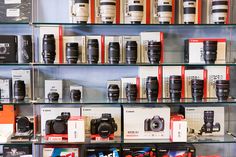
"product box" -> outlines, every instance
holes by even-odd
[[[76,116],[72,116],[68,121],[68,142],[85,142],[85,122],[83,117]]]
[[[27,63],[31,63],[35,60],[31,57],[33,57],[33,52],[32,54],[33,46],[32,35],[19,35],[17,36],[18,42],[18,46],[17,44],[18,50],[18,62],[19,64],[24,63],[22,64]]]
[[[28,157],[32,157],[32,146],[30,145],[25,146],[23,145],[6,145],[8,146],[4,146],[3,149],[3,157],[23,157],[27,156]]]
[[[109,85],[113,84],[118,85],[119,89],[119,99],[121,97],[122,89],[121,85],[121,81],[119,80],[108,80],[107,83],[107,90],[108,92]],[[107,96],[108,98],[108,95]]]
[[[86,46],[85,48],[86,43],[85,45],[86,37],[84,36],[64,36],[63,39],[63,48],[64,52],[63,50],[64,58],[63,56],[64,60],[64,63],[67,63],[66,52],[66,43],[78,43],[79,54],[79,58],[77,63],[86,63]]]
[[[105,36],[105,63],[109,63],[109,43],[112,42],[119,42],[120,48],[120,62],[118,63],[124,63],[123,56],[123,47],[122,36]]]
[[[45,80],[45,99],[48,99],[48,94],[51,92],[57,92],[59,95],[59,99],[62,99],[63,97],[63,80]]]
[[[66,156],[71,157],[79,157],[79,148],[65,148],[67,147],[63,148],[63,147],[61,148],[43,148],[43,157],[65,157],[63,156],[68,157]]]
[[[97,121],[97,123],[95,125],[97,126],[95,130],[99,129],[98,128],[98,127],[102,121],[101,121],[103,117],[102,118],[102,114],[110,114],[112,119],[113,117],[115,122],[117,125],[117,131],[114,132],[114,137],[120,137],[121,135],[121,108],[119,107],[112,107],[96,106],[92,106],[90,107],[82,107],[82,115],[85,119],[85,132],[87,137],[90,136],[91,136],[91,131],[90,127],[91,125],[91,121],[96,119]],[[97,136],[95,140],[103,140],[101,137]],[[108,123],[112,126],[110,122],[106,122]]]
[[[0,127],[4,127],[4,131],[3,129],[0,129],[0,142],[3,143],[7,143],[10,139],[13,133],[12,126],[14,125],[8,124],[0,124]]]
[[[154,66],[150,67],[152,66],[140,66],[139,69],[138,74],[139,72],[140,86],[140,98],[147,98],[146,91],[146,82],[147,78],[151,76],[152,77],[157,77],[158,81],[158,98],[161,98],[162,96],[162,67]]]
[[[59,107],[55,108],[51,107],[52,108],[41,108],[41,135],[44,136],[45,136],[45,129],[46,121],[49,120],[55,120],[59,115],[60,117],[62,113],[70,113],[70,116],[80,116],[80,108],[70,107],[62,108],[64,107],[57,108]]]
[[[16,114],[17,110],[16,112],[14,105],[0,105],[0,124],[8,124],[15,125],[15,120]],[[14,128],[10,129],[13,130],[13,129]]]
[[[139,91],[140,87],[140,82],[139,78],[133,77],[129,77],[131,78],[121,78],[121,98],[123,99],[127,98],[126,95],[126,88],[127,84],[130,84],[128,83],[132,84],[136,84],[138,92],[137,96],[139,99],[140,95],[140,89]]]
[[[137,43],[137,63],[141,63],[141,49],[140,44],[141,46],[140,40],[140,36],[123,36],[123,45],[122,43],[123,47],[123,60],[125,64],[126,62],[126,45],[127,41],[136,41]]]
[[[146,145],[145,147],[141,146],[126,146],[123,148],[122,155],[123,153],[122,157],[129,157],[138,156],[153,157],[157,157],[156,150],[156,149],[155,145]]]
[[[205,38],[190,38],[192,39],[185,40],[185,51],[184,49],[185,57],[185,63],[194,63],[203,64],[205,63],[204,58],[204,53],[203,46],[204,48],[203,42],[208,40],[213,41],[217,41],[217,58],[215,63],[224,63],[226,62],[227,48],[227,43],[226,39],[221,38],[217,38],[213,39],[214,38],[209,39]]]
[[[32,11],[32,0],[3,0],[1,1],[0,2],[0,22],[29,22],[31,21]]]
[[[184,117],[183,115],[173,115],[171,116],[170,125],[170,138],[172,142],[187,142],[187,122]]]
[[[10,99],[11,97],[11,93],[12,95],[11,91],[12,87],[11,88],[12,84],[11,85],[12,81],[9,79],[0,79],[0,89],[1,93],[0,98],[3,99]]]
[[[140,33],[141,43],[141,62],[144,63],[149,63],[148,54],[148,42],[150,41],[154,41],[161,42],[161,57],[160,62],[161,64],[164,60],[164,33],[160,32],[142,32]]]
[[[153,107],[132,107],[126,106],[128,107],[124,107],[123,112],[124,117],[123,121],[124,127],[124,139],[136,139],[134,140],[143,139],[158,139],[156,140],[163,139],[169,139],[169,135],[170,117],[170,108],[168,107],[163,106]],[[159,127],[153,128],[153,127],[156,122],[158,126]]]
[[[15,81],[20,80],[24,81],[26,88],[26,93],[25,98],[29,98],[30,100],[32,92],[31,85],[31,70],[12,70],[12,91],[14,91],[14,83]],[[13,93],[13,98],[14,96],[14,92]]]
[[[211,107],[198,107],[192,106],[190,107],[184,107],[182,108],[182,112],[183,112],[188,124],[188,135],[194,135],[213,136],[223,136],[225,132],[224,124],[225,120],[225,114],[224,107],[215,107],[217,106]]]
[[[99,148],[101,147],[96,147],[94,148],[90,148],[86,149],[86,157],[107,157],[105,156],[110,157],[121,157],[120,154],[120,148],[111,147],[107,148],[106,147],[104,148],[105,147]]]
[[[89,39],[97,39],[99,44],[99,58],[98,63],[104,63],[104,36],[86,36],[86,47],[87,48],[87,44]],[[86,50],[86,63],[88,63],[88,62],[87,53],[88,55],[87,49]]]
[[[210,98],[216,98],[216,80],[229,80],[230,76],[230,71],[229,67],[222,66],[218,67],[212,66],[208,66],[207,68],[206,66],[207,72],[207,97]]]
[[[0,48],[1,46],[0,55],[0,63],[18,63],[18,59],[17,55],[18,57],[17,50],[17,36],[9,35],[0,35]],[[1,9],[1,5],[0,7]],[[1,14],[1,10],[0,12]],[[1,16],[0,18],[1,20]]]
[[[81,92],[81,99],[83,99],[83,86],[75,85],[71,85],[70,87],[70,91],[73,90],[80,90]]]

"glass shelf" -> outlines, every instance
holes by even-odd
[[[15,21],[17,22],[0,22],[0,25],[30,25],[30,22],[21,22]]]
[[[31,66],[34,64],[32,63],[0,63],[0,67],[3,66]]]
[[[0,143],[0,145],[32,145],[33,142],[32,141],[22,142],[12,142],[8,141],[7,143]]]
[[[22,101],[17,101],[14,99],[0,99],[0,105],[28,105],[32,104],[32,100],[28,99],[26,99]]]

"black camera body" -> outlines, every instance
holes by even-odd
[[[17,125],[16,130],[17,133],[29,133],[33,131],[33,119],[34,121],[33,117],[32,117],[20,116],[22,117],[17,117],[16,122]]]
[[[105,113],[103,113],[101,118],[96,119],[92,119],[90,123],[90,129],[91,135],[95,135],[97,134],[102,138],[109,138],[110,135],[115,134],[113,133],[117,131],[117,124],[115,122],[114,118],[112,118],[111,114]]]
[[[55,134],[67,134],[68,132],[67,127],[68,129],[68,121],[70,117],[70,113],[68,112],[63,112],[62,111],[61,116],[57,116],[56,119],[52,120],[47,120],[45,126],[45,133],[46,135]]]
[[[145,119],[144,124],[144,131],[150,131],[157,132],[164,131],[165,126],[164,123],[164,119],[158,116],[158,115],[156,116],[155,116],[151,119]]]
[[[204,111],[204,123],[201,129],[199,134],[202,135],[202,133],[208,133],[219,132],[220,130],[220,125],[219,123],[215,123],[214,125],[214,111]]]

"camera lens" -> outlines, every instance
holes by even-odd
[[[194,80],[191,80],[192,97],[194,101],[197,101],[202,100],[203,96],[204,81],[205,80],[196,79],[192,79]]]
[[[158,132],[162,131],[164,127],[164,123],[159,119],[161,118],[155,118],[151,120],[150,123],[150,130],[152,130],[154,132]]]
[[[213,127],[214,119],[214,111],[204,111],[204,123],[207,124],[207,123],[212,124]]]
[[[181,97],[182,85],[182,81],[181,76],[175,75],[171,75],[169,78],[169,85],[170,99],[174,101],[179,101]]]
[[[84,24],[86,24],[88,20],[89,14],[89,0],[75,0],[75,2],[73,6],[73,15],[76,22],[77,20],[77,23]]]
[[[160,62],[161,56],[161,42],[149,41],[148,44],[148,58],[150,63],[153,64],[158,64]]]
[[[126,46],[126,63],[129,64],[136,64],[137,60],[137,50],[138,52],[137,42],[135,41],[127,41]]]
[[[217,58],[217,41],[204,41],[203,44],[204,55],[204,59],[206,64],[214,64]]]
[[[53,34],[44,34],[43,41],[43,50],[42,55],[44,62],[45,63],[47,64],[54,63],[56,54],[56,52],[55,39]]]
[[[26,93],[26,86],[24,82],[25,81],[20,80],[16,80],[14,83],[14,98],[19,101],[20,101],[24,100]]]
[[[137,97],[137,88],[136,84],[127,84],[126,89],[126,96],[128,101],[136,101]]]
[[[196,7],[196,0],[185,0],[183,1],[184,13],[184,24],[193,24],[195,23]]]
[[[99,59],[99,43],[97,39],[90,39],[88,40],[87,49],[87,53],[88,63],[91,64],[97,64]]]
[[[171,23],[172,13],[172,0],[158,0],[158,5],[157,7],[159,23],[162,24],[169,24]]]
[[[70,64],[76,64],[78,60],[79,56],[79,50],[78,45],[79,47],[78,43],[66,43],[66,55],[67,63]]]
[[[100,0],[100,9],[101,19],[104,24],[112,24],[115,18],[116,12],[116,0]]]
[[[118,64],[120,60],[120,46],[119,42],[111,42],[109,43],[108,54],[108,59],[110,64]]]
[[[226,22],[228,10],[228,0],[212,0],[212,20],[214,24],[225,24]]]
[[[128,0],[128,8],[130,16],[130,20],[131,24],[141,24],[141,22],[143,18],[143,0]]]
[[[49,101],[58,101],[59,97],[59,93],[55,92],[50,92],[49,94],[48,92],[48,97]]]
[[[70,97],[71,101],[80,101],[81,97],[81,91],[79,90],[74,89],[70,91]]]
[[[146,93],[148,101],[156,101],[158,96],[158,81],[157,77],[148,77],[146,81]]]
[[[226,100],[228,99],[230,90],[230,84],[229,80],[216,80],[216,95],[218,99],[219,100],[221,101]]]
[[[119,97],[119,86],[115,84],[110,84],[108,88],[108,97],[109,101],[118,101]]]

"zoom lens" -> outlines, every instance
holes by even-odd
[[[99,43],[97,39],[90,39],[88,40],[87,49],[87,53],[88,63],[91,64],[97,64],[99,59]]]
[[[214,64],[217,58],[217,41],[204,41],[203,43],[204,59],[206,64]]]
[[[14,83],[14,98],[18,101],[23,101],[25,97],[26,93],[26,86],[24,82],[25,81],[20,80],[16,80]]]
[[[58,101],[59,99],[59,93],[55,92],[52,92],[48,93],[48,100],[51,101]]]
[[[56,54],[56,52],[55,39],[53,34],[44,34],[43,41],[43,50],[42,55],[44,62],[45,63],[47,64],[54,63]]]
[[[148,77],[146,81],[146,93],[148,101],[156,101],[158,96],[158,81],[157,77]]]
[[[216,80],[216,95],[218,99],[219,100],[221,101],[226,100],[228,99],[230,90],[230,84],[229,80]]]
[[[70,91],[70,97],[71,101],[80,101],[81,97],[81,91],[78,89],[74,89]]]
[[[141,24],[141,22],[143,18],[143,0],[128,0],[128,8],[130,16],[130,20],[131,24]]]
[[[195,23],[196,9],[196,0],[183,0],[184,14],[184,24],[193,24]]]
[[[114,21],[116,14],[116,0],[100,0],[100,9],[101,19],[104,24],[112,24]]]
[[[174,101],[179,101],[181,97],[182,85],[182,81],[181,76],[173,75],[172,74],[169,78],[169,85],[170,99]]]
[[[108,59],[110,64],[118,64],[120,60],[120,46],[119,42],[111,42],[109,43],[108,54]]]
[[[77,23],[84,24],[86,24],[88,20],[89,14],[89,0],[76,0],[74,1],[73,10],[73,15],[76,22],[77,20]]]
[[[172,0],[158,0],[158,7],[157,5],[158,9],[157,7],[159,23],[162,24],[169,24],[171,23],[172,13]]]
[[[225,24],[226,22],[228,11],[228,0],[212,0],[212,20],[214,24]]]
[[[78,43],[66,43],[66,59],[68,64],[76,64],[78,60],[79,56],[79,50],[78,45],[79,47]]]
[[[192,98],[194,101],[198,101],[202,100],[203,96],[204,80],[197,79],[193,79],[192,81],[191,79],[191,84]]]
[[[126,96],[128,101],[136,101],[137,97],[137,88],[136,84],[127,84],[126,89]]]
[[[148,58],[150,63],[153,64],[158,64],[160,62],[161,56],[161,42],[149,41],[148,44]]]
[[[136,64],[137,60],[137,50],[138,52],[137,42],[135,41],[127,41],[126,46],[126,63],[129,64]]]
[[[119,86],[115,84],[110,84],[108,88],[108,97],[109,101],[118,101],[119,99]]]

